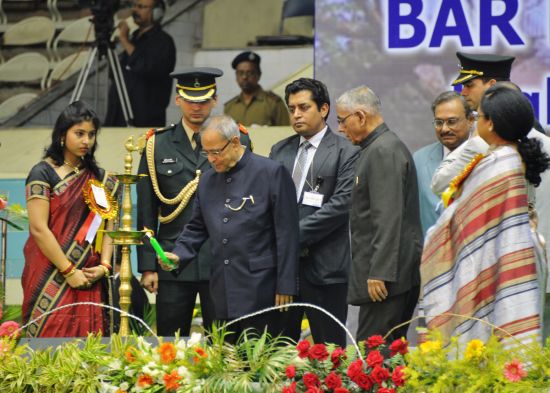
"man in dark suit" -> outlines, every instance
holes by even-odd
[[[209,116],[216,103],[216,85],[215,78],[222,75],[222,70],[202,67],[177,71],[171,75],[177,79],[175,103],[181,110],[183,116],[180,122],[162,129],[151,131],[144,154],[141,158],[138,173],[148,175],[137,184],[137,223],[139,230],[145,226],[153,230],[162,247],[171,250],[178,235],[191,218],[195,190],[198,179],[197,171],[207,171],[210,167],[207,159],[199,154],[201,148],[198,131]],[[212,257],[208,247],[204,247],[186,270],[178,275],[173,275],[158,268],[154,251],[150,246],[138,247],[138,270],[142,274],[141,283],[150,293],[156,293],[157,331],[160,336],[173,336],[178,329],[183,337],[189,335],[197,294],[200,296],[200,300],[204,327],[210,327],[213,317],[213,310],[209,290],[210,265]],[[244,144],[250,146],[250,141],[247,135],[242,135]],[[189,192],[190,199],[186,198],[184,188]]]
[[[204,173],[199,184],[192,217],[178,238],[172,253],[168,252],[167,256],[184,271],[189,268],[189,262],[194,259],[208,237],[211,242],[210,247],[213,255],[210,288],[215,309],[215,320],[228,321],[271,306],[290,304],[297,292],[298,232],[298,219],[295,198],[295,188],[289,173],[282,165],[266,158],[253,154],[240,143],[238,125],[229,116],[218,116],[210,119],[201,130],[202,153],[206,155],[213,169]],[[235,341],[243,330],[250,327],[262,332],[265,328],[273,335],[279,335],[282,329],[278,311],[274,311],[237,322],[228,328],[237,334],[229,336],[229,341]],[[171,266],[161,265],[169,270]]]
[[[299,301],[314,304],[332,313],[343,325],[347,322],[347,283],[351,260],[348,222],[349,218],[349,207],[354,176],[354,166],[360,151],[344,138],[333,133],[325,122],[330,108],[329,95],[325,85],[319,81],[307,78],[301,78],[286,86],[285,99],[290,111],[290,119],[296,134],[272,146],[270,157],[282,163],[293,175],[296,187],[300,222],[300,242]],[[287,316],[287,334],[297,341],[300,337],[301,322],[305,311],[310,324],[313,340],[318,343],[329,342],[345,347],[346,343],[345,331],[327,315],[314,309],[291,308]]]
[[[422,232],[420,221],[417,183],[415,166],[410,152],[400,139],[386,125],[380,111],[380,100],[368,87],[362,86],[346,92],[337,99],[337,117],[340,129],[352,143],[361,147],[361,152],[357,163],[350,212],[352,263],[348,296],[348,303],[360,306],[357,336],[357,340],[363,340],[374,334],[385,335],[394,327],[410,319],[418,299],[420,282],[419,265],[421,256]],[[407,329],[406,325],[393,331],[388,337],[389,341],[405,336]]]

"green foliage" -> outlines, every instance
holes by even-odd
[[[279,391],[278,387],[281,383],[286,365],[294,358],[295,354],[293,343],[290,339],[282,337],[272,337],[266,332],[260,335],[255,334],[250,331],[245,331],[235,345],[226,344],[225,336],[229,333],[223,326],[213,331],[209,338],[211,342],[209,357],[210,361],[203,371],[203,376],[206,380],[204,392],[254,392],[258,383],[261,387],[263,392]]]
[[[105,357],[106,345],[101,343],[101,337],[90,335],[85,341],[79,340],[64,344],[53,350],[52,348],[36,351],[25,345],[17,348],[14,352],[5,354],[0,364],[0,392],[20,393],[29,392],[57,393],[68,392],[96,393],[100,387],[98,376],[100,370],[106,366]]]
[[[406,384],[399,392],[466,393],[475,393],[540,392],[547,391],[550,386],[550,340],[543,349],[538,343],[526,344],[517,343],[511,348],[505,348],[503,342],[493,336],[487,343],[477,340],[472,340],[464,346],[460,345],[456,337],[451,339],[451,343],[447,348],[442,348],[441,342],[437,334],[432,333],[429,341],[421,344],[418,348],[406,355]]]
[[[22,319],[22,309],[20,305],[6,305],[3,310],[2,319],[1,317],[0,322],[10,321],[14,321],[20,323],[21,323]]]

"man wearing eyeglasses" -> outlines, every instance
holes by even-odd
[[[282,306],[291,303],[297,291],[298,235],[298,217],[295,196],[295,187],[289,172],[281,164],[255,154],[241,144],[238,126],[230,117],[223,115],[210,118],[200,130],[202,153],[208,160],[213,169],[204,173],[198,186],[192,217],[176,241],[172,252],[165,253],[183,272],[190,268],[189,264],[196,256],[206,239],[210,238],[210,247],[213,256],[210,289],[215,310],[215,319],[224,322],[273,306]],[[261,334],[265,327],[273,337],[282,333],[281,313],[276,310],[234,323],[227,330],[237,333],[226,338],[233,343],[246,328],[253,328]],[[163,268],[169,270],[173,267],[160,263]]]
[[[348,303],[359,306],[359,318],[356,340],[364,340],[373,335],[385,335],[388,342],[406,336],[407,328],[406,322],[411,318],[418,299],[420,284],[420,273],[419,268],[422,244],[422,235],[419,213],[418,190],[415,167],[411,154],[399,137],[389,129],[382,116],[380,100],[370,88],[363,86],[344,92],[335,102],[339,129],[352,143],[362,148],[357,162],[351,198],[350,220],[352,260],[349,282]],[[390,329],[399,326],[389,334]]]
[[[222,75],[222,71],[215,68],[198,67],[176,71],[171,76],[177,80],[175,102],[182,112],[182,118],[178,123],[159,130],[150,131],[146,147],[141,159],[138,173],[148,175],[137,184],[137,223],[139,230],[145,226],[153,230],[163,249],[171,249],[180,231],[190,221],[193,205],[198,171],[205,172],[211,168],[207,159],[199,153],[202,149],[198,132],[210,115],[217,102],[216,78]],[[158,268],[156,256],[151,246],[146,245],[138,248],[138,269],[142,274],[141,283],[150,293],[156,293],[157,331],[160,336],[173,336],[178,329],[183,337],[189,335],[197,295],[199,294],[204,328],[209,328],[213,319],[213,309],[209,288],[210,266],[212,258],[208,245],[204,246],[184,271],[175,275]],[[250,138],[242,130],[241,135],[243,145],[250,146]],[[191,197],[187,202],[186,193],[190,193]]]
[[[121,57],[121,67],[134,117],[132,125],[140,127],[163,127],[166,123],[166,109],[170,101],[170,93],[172,86],[172,80],[169,75],[174,69],[176,57],[176,50],[172,37],[163,30],[160,23],[163,17],[165,5],[162,0],[134,0],[132,8],[132,17],[138,28],[135,32],[131,34],[125,19],[118,24],[119,41],[124,51]],[[111,82],[105,126],[123,127],[127,126],[118,97],[115,84]]]
[[[224,104],[224,113],[232,118],[238,123],[248,126],[254,125],[265,126],[285,126],[290,124],[287,109],[281,98],[271,91],[264,91],[258,83],[261,77],[260,60],[260,56],[254,52],[248,51],[241,53],[235,57],[231,64],[236,74],[236,80],[242,92]]]
[[[438,141],[420,149],[412,155],[416,166],[419,194],[421,223],[424,235],[440,216],[436,209],[440,199],[431,191],[431,183],[434,172],[446,156],[468,139],[474,123],[474,117],[471,109],[466,100],[453,90],[439,94],[432,104],[432,110],[434,117],[433,123],[436,137]]]

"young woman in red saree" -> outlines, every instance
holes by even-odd
[[[27,323],[60,306],[78,302],[107,303],[108,283],[107,278],[111,270],[112,243],[108,236],[103,236],[100,247],[96,247],[97,237],[92,236],[96,225],[90,224],[95,216],[84,197],[83,188],[90,188],[89,182],[94,179],[105,186],[107,195],[116,191],[116,182],[97,166],[94,156],[99,120],[96,114],[78,100],[70,105],[59,115],[52,133],[52,140],[43,160],[32,168],[26,182],[26,189],[30,236],[24,248],[25,262],[22,278],[22,285],[24,293],[23,308],[23,322]],[[65,308],[36,320],[27,329],[27,337],[62,337],[85,336],[90,332],[109,334],[110,320],[107,309],[91,305],[79,305]],[[96,224],[102,220],[97,216]]]

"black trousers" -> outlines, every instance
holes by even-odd
[[[312,336],[315,343],[333,343],[344,348],[346,347],[346,334],[343,328],[338,325],[333,319],[322,312],[312,308],[302,307],[291,307],[289,311],[283,314],[285,327],[284,334],[296,341],[300,340],[302,318],[303,320],[304,313],[308,319]],[[346,324],[348,306],[346,300],[348,287],[347,283],[322,285],[311,284],[308,280],[301,278],[299,283],[300,295],[294,300],[297,302],[309,303],[321,307],[335,316],[342,324]]]
[[[196,282],[160,281],[156,300],[157,322],[157,334],[160,336],[174,336],[179,329],[181,337],[189,336],[192,320],[193,310],[195,306],[197,294],[199,294],[203,321],[203,325],[206,329],[210,328],[213,321],[214,314],[214,310],[209,288],[209,281]]]
[[[360,306],[356,339],[358,341],[364,340],[373,335],[385,335],[394,327],[411,319],[419,297],[420,287],[418,286],[412,288],[407,292],[390,297],[381,302],[373,302],[361,304]],[[394,330],[385,340],[389,343],[406,335],[409,324]]]

